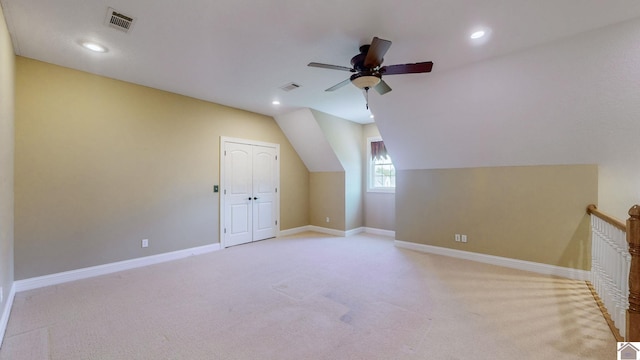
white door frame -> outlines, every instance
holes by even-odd
[[[231,137],[222,136],[220,138],[220,147],[219,154],[220,158],[219,165],[220,169],[219,170],[220,176],[219,181],[220,185],[219,190],[220,194],[219,211],[219,235],[220,243],[222,250],[226,247],[224,242],[225,236],[225,175],[225,143],[229,142],[270,147],[275,147],[277,159],[276,164],[277,169],[276,170],[277,178],[276,182],[277,186],[275,197],[276,217],[277,222],[276,227],[276,236],[278,236],[280,231],[280,149],[280,145],[278,144]]]

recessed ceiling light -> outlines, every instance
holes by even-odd
[[[471,39],[477,39],[482,38],[486,34],[484,30],[480,30],[473,32],[470,36]]]
[[[95,52],[99,52],[102,53],[107,52],[107,48],[103,46],[93,42],[83,42],[81,45],[85,48]]]
[[[274,100],[273,102],[272,100],[272,104],[275,105],[280,105],[280,102],[278,100]]]

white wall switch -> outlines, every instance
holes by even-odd
[[[142,248],[145,248],[149,246],[149,240],[147,239],[142,239],[141,244]]]
[[[465,234],[461,235],[461,242],[466,243],[467,243],[467,235],[463,235]]]
[[[326,222],[329,223],[330,222],[330,218],[328,217],[326,217]]]
[[[455,234],[455,240],[456,242],[460,242],[461,241],[461,237],[460,234]]]

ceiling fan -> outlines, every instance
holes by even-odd
[[[334,91],[346,85],[350,82],[359,88],[365,90],[365,96],[368,96],[368,90],[372,88],[382,95],[392,90],[386,82],[382,78],[383,75],[390,75],[416,73],[427,73],[431,71],[433,66],[433,62],[426,62],[381,66],[383,61],[383,57],[391,46],[391,41],[374,37],[370,45],[362,45],[359,49],[360,53],[354,56],[351,60],[351,68],[343,66],[311,62],[307,66],[329,69],[347,71],[354,73],[347,79],[325,90],[326,91]]]

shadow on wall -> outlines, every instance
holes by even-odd
[[[572,268],[590,270],[592,265],[591,262],[591,228],[590,217],[585,210],[585,214],[576,228],[564,251],[560,256],[559,263],[566,264],[564,266]]]

